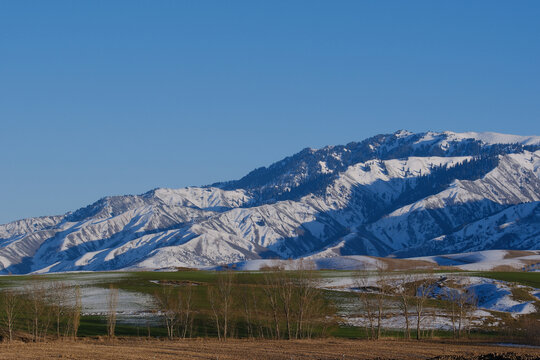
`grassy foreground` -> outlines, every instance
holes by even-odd
[[[184,297],[188,288],[191,303],[187,337],[200,338],[219,337],[215,320],[223,321],[222,303],[216,303],[218,315],[214,311],[211,299],[223,297],[218,293],[208,291],[219,287],[226,274],[222,272],[185,270],[173,272],[123,272],[60,274],[0,277],[0,289],[19,288],[14,330],[29,338],[36,328],[40,332],[38,339],[61,337],[71,337],[73,333],[73,317],[70,312],[73,300],[61,303],[66,309],[61,308],[54,295],[58,288],[50,287],[53,283],[62,283],[68,287],[64,290],[71,294],[75,285],[82,289],[93,288],[102,290],[101,298],[93,299],[106,305],[111,288],[119,289],[135,298],[144,297],[154,299],[165,290],[171,290],[172,300],[178,299],[176,293]],[[234,279],[228,295],[231,299],[227,315],[229,319],[229,337],[240,338],[292,338],[286,333],[287,319],[282,313],[274,320],[269,296],[274,296],[278,304],[277,311],[283,311],[283,296],[287,294],[282,282],[274,290],[274,280],[266,272],[233,272]],[[354,326],[340,322],[339,314],[353,317],[365,310],[367,305],[353,292],[304,288],[309,291],[307,299],[319,298],[320,302],[304,315],[310,333],[304,330],[304,336],[295,336],[295,311],[300,304],[295,297],[290,297],[292,316],[293,338],[323,337],[350,339],[364,339],[369,337],[368,329],[363,326]],[[529,329],[534,329],[536,335],[540,313],[536,312],[525,317],[515,318],[508,314],[496,313],[499,326],[476,328],[465,337],[478,341],[489,341],[496,338],[520,343],[537,344],[538,339],[532,339]],[[160,309],[155,301],[147,303],[137,321],[126,321],[126,317],[116,323],[114,335],[122,337],[141,337],[164,338],[168,336],[163,315],[157,314]],[[108,336],[107,313],[86,313],[79,317],[77,337],[86,337],[85,341],[100,336]],[[540,273],[506,272],[458,272],[459,276],[480,276],[540,288]],[[305,279],[312,281],[346,278],[355,275],[349,271],[324,270],[315,272]],[[426,299],[424,306],[433,314],[448,313],[451,303],[437,299]],[[395,314],[400,312],[399,295],[386,293],[381,299],[384,309]],[[451,330],[422,330],[421,338],[451,338],[456,335]],[[381,336],[387,338],[391,337],[398,341],[405,338],[404,328],[386,328],[382,327]],[[540,301],[523,289],[512,289],[514,298],[523,301],[531,301],[540,306]],[[0,336],[6,337],[5,314],[5,300],[0,295]],[[278,276],[286,276],[285,280],[292,281],[307,275],[300,272],[289,272]],[[365,296],[371,303],[372,311],[377,312],[377,294],[370,294]],[[423,271],[399,271],[390,273],[394,276],[410,276]],[[410,310],[414,312],[415,297],[413,293],[408,295]],[[174,337],[182,337],[180,333],[182,323],[177,323],[174,329]],[[50,315],[61,310],[62,317],[57,324],[56,317]],[[430,272],[435,279],[446,274]],[[36,289],[40,291],[41,296],[29,296]],[[39,326],[33,326],[34,318],[39,320]],[[38,302],[45,302],[46,306],[36,307]],[[364,276],[375,276],[375,273],[367,272]],[[135,319],[140,315],[129,315]],[[274,331],[278,324],[280,331]]]

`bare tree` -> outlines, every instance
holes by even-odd
[[[235,276],[233,272],[229,270],[222,272],[218,272],[216,285],[208,288],[208,298],[211,305],[212,311],[216,325],[218,337],[221,340],[226,340],[230,332],[230,318],[233,301],[232,293]]]
[[[433,291],[436,285],[436,281],[431,274],[420,274],[416,276],[414,283],[416,288],[415,299],[415,308],[417,319],[417,332],[416,337],[418,341],[421,337],[421,323],[424,310],[426,302]]]
[[[453,337],[456,338],[458,335],[457,324],[458,326],[458,303],[460,302],[461,294],[463,290],[463,286],[459,283],[455,277],[448,277],[444,288],[442,292],[442,299],[446,301],[447,309],[449,313],[452,326]]]
[[[46,289],[40,280],[34,279],[30,285],[26,292],[27,294],[28,314],[30,315],[30,327],[33,342],[37,342],[46,337],[50,323],[50,313],[47,308],[46,303],[46,297],[47,293]]]
[[[321,293],[317,286],[318,280],[314,271],[315,267],[312,262],[299,261],[297,268],[297,278],[296,285],[298,302],[297,311],[297,320],[295,338],[297,339],[303,337],[306,330],[304,326],[306,322],[309,322],[310,318],[315,315],[312,309],[315,305],[318,298],[320,297]]]
[[[471,331],[474,314],[477,308],[478,304],[478,299],[474,290],[469,288],[466,292],[466,295],[468,299],[466,308],[465,312],[467,320],[467,335],[470,336],[470,331]]]
[[[253,314],[256,308],[255,303],[256,305],[256,297],[252,296],[253,290],[245,288],[242,294],[242,308],[245,321],[246,325],[247,337],[251,339],[254,338],[254,318]]]
[[[61,325],[62,321],[66,318],[68,307],[68,298],[67,287],[64,283],[60,282],[55,282],[49,289],[50,295],[51,309],[54,315],[55,320],[56,324],[56,330],[57,338],[60,338],[61,334]]]
[[[74,286],[74,304],[71,310],[71,323],[73,338],[77,340],[78,332],[80,324],[82,308],[82,304],[81,291],[79,286]]]
[[[452,329],[453,337],[456,338],[457,336],[457,300],[460,295],[457,290],[450,287],[446,287],[443,291],[444,300],[448,301],[447,302],[447,308],[450,314],[450,318],[452,325]]]
[[[472,317],[476,308],[477,300],[476,296],[473,290],[468,287],[467,283],[463,283],[458,294],[455,298],[456,305],[458,310],[458,337],[461,337],[464,329],[466,326],[468,334],[470,331],[470,325],[472,321]]]
[[[355,273],[354,280],[355,286],[358,292],[357,293],[363,310],[364,316],[367,320],[365,324],[366,331],[368,338],[373,339],[375,338],[375,318],[376,314],[377,304],[375,296],[376,288],[370,284],[369,279],[369,272],[362,270],[360,270]]]
[[[295,286],[293,278],[291,273],[284,269],[282,269],[279,274],[279,283],[278,292],[282,310],[285,318],[286,327],[287,335],[287,339],[292,339],[292,335],[293,309],[293,303],[295,295]]]
[[[6,289],[1,292],[1,317],[3,325],[5,326],[9,341],[11,342],[13,339],[13,335],[14,325],[19,313],[20,303],[17,292],[11,289]]]
[[[288,262],[286,266],[277,266],[265,269],[263,278],[264,282],[262,289],[266,297],[267,313],[273,337],[277,339],[283,337],[289,339],[310,338],[317,323],[321,329],[326,327],[321,320],[328,315],[328,308],[321,291],[317,286],[319,279],[316,273],[314,263],[298,260]]]
[[[172,339],[174,335],[174,330],[179,319],[178,318],[180,311],[180,306],[179,299],[177,295],[172,286],[166,285],[162,285],[159,291],[155,292],[155,297],[157,301],[159,310],[164,320],[167,331],[168,338]]]
[[[191,338],[191,332],[193,321],[193,314],[192,291],[192,284],[188,284],[183,287],[179,293],[181,307],[180,308],[180,320],[179,324],[181,328],[179,330],[179,334],[182,338],[186,338],[189,332]]]
[[[395,289],[395,292],[399,298],[399,307],[404,317],[405,323],[405,339],[411,339],[410,328],[410,320],[409,313],[411,306],[412,299],[415,295],[414,290],[412,286],[412,279],[411,275],[407,274],[403,274],[398,281],[398,283]]]
[[[192,323],[192,285],[189,284],[179,289],[175,288],[171,285],[162,285],[159,291],[154,294],[158,305],[159,310],[163,317],[169,339],[174,337],[175,331],[178,327],[178,336],[185,338],[187,335]]]
[[[381,337],[382,323],[382,318],[384,313],[388,306],[387,303],[388,296],[393,292],[393,288],[390,279],[389,274],[381,267],[377,267],[376,277],[377,275],[376,281],[377,289],[376,293],[377,313],[377,328],[376,339],[379,339]]]
[[[281,336],[280,329],[280,298],[279,294],[281,269],[275,267],[271,268],[265,269],[264,276],[264,283],[263,290],[266,296],[270,309],[274,332],[274,338],[278,340]]]
[[[251,294],[246,294],[246,297],[251,297],[252,321],[254,322],[253,327],[253,335],[255,338],[255,329],[258,337],[262,339],[268,337],[273,338],[272,332],[273,326],[271,314],[271,307],[265,302],[266,298],[259,298],[256,291],[251,291]],[[264,284],[261,284],[261,288],[264,290]]]
[[[107,301],[108,308],[107,319],[107,323],[108,337],[113,339],[115,335],[116,319],[117,315],[118,289],[110,285]]]

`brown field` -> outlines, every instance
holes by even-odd
[[[196,339],[171,341],[149,340],[119,339],[112,342],[86,339],[75,342],[71,341],[55,341],[44,343],[26,343],[20,342],[0,344],[0,359],[118,359],[211,359],[215,360],[236,359],[333,359],[337,360],[352,359],[429,359],[444,355],[443,359],[477,359],[480,354],[482,359],[540,359],[540,349],[513,348],[463,342],[459,343],[446,341],[421,341],[383,340],[379,341],[326,339],[322,340],[289,341],[249,340],[232,340],[225,342],[209,339]],[[495,355],[507,353],[507,356]]]
[[[516,250],[506,250],[506,255],[505,253],[504,259],[512,259],[512,258],[528,256],[532,255],[536,255],[537,253],[536,251]]]
[[[432,262],[421,260],[398,259],[392,258],[383,258],[377,257],[375,258],[383,263],[388,267],[386,269],[390,271],[403,270],[431,269],[440,268],[437,264]]]

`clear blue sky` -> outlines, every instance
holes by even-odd
[[[156,187],[181,187],[237,178],[257,167],[269,164],[306,147],[340,144],[399,129],[423,130],[487,131],[540,135],[540,1],[188,1],[44,1],[0,0],[0,224],[23,217],[65,213],[90,203],[105,195],[140,193]]]

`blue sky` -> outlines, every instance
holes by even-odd
[[[106,195],[141,193],[156,187],[181,187],[237,178],[257,167],[267,165],[306,147],[340,144],[399,129],[424,130],[486,131],[540,135],[540,2],[536,1],[174,1],[28,1],[0,1],[0,201],[0,223],[26,217],[62,213],[79,208]]]

